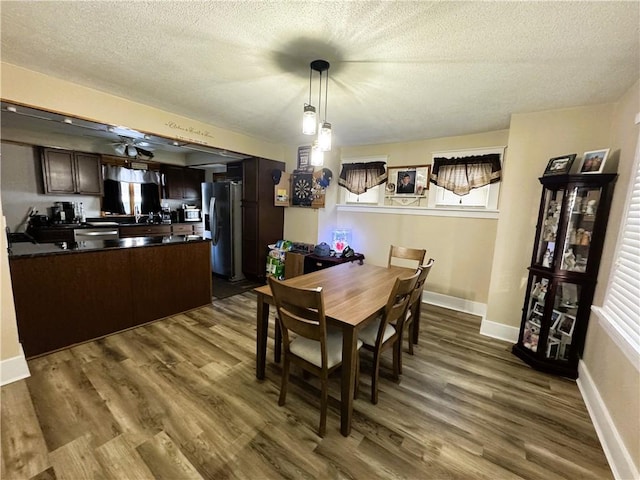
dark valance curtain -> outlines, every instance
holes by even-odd
[[[468,194],[471,189],[482,187],[491,183],[499,182],[501,177],[500,154],[488,154],[487,155],[460,157],[462,158],[452,158],[436,157],[433,162],[430,179],[431,183],[433,183],[460,196]]]
[[[385,162],[369,162],[367,163],[361,163],[343,164],[339,180],[339,184],[345,188],[350,192],[358,195],[364,193],[369,189],[385,182],[387,178],[387,173],[385,169]]]
[[[113,214],[124,214],[125,212],[124,205],[122,201],[120,182],[113,180],[104,180],[104,192],[102,208],[103,211]]]
[[[158,185],[154,183],[142,183],[141,186],[141,213],[151,213],[160,212],[161,208],[160,200],[159,191]]]

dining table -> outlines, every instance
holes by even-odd
[[[327,324],[341,329],[343,337],[343,358],[341,372],[341,434],[346,436],[350,435],[351,431],[356,368],[358,331],[383,312],[396,278],[409,276],[416,272],[412,269],[396,266],[383,267],[364,263],[350,262],[288,279],[283,283],[300,288],[309,288],[322,287]],[[269,318],[269,306],[274,304],[269,284],[253,289],[257,295],[257,306],[256,377],[260,380],[265,379],[267,345]],[[280,346],[279,335],[275,335],[274,358],[277,363],[280,359]]]

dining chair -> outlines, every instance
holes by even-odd
[[[419,276],[419,271],[410,276],[403,278],[397,278],[388,298],[383,314],[361,330],[358,335],[358,339],[362,342],[365,349],[373,352],[371,402],[376,405],[378,401],[378,384],[381,354],[402,340],[402,332],[406,311],[411,295]],[[393,347],[393,373],[395,381],[399,379],[399,358],[400,349]]]
[[[321,381],[321,415],[319,429],[319,434],[322,438],[326,432],[326,422],[328,398],[328,375],[342,364],[342,334],[341,330],[327,329],[322,288],[318,287],[311,289],[292,287],[269,276],[269,283],[276,308],[277,319],[282,335],[284,354],[280,395],[278,403],[283,407],[286,399],[290,368],[292,362],[300,366],[303,370],[319,377]],[[356,363],[356,386],[359,379],[359,363]],[[362,346],[362,342],[357,340],[357,350]]]
[[[426,255],[426,249],[420,249],[404,247],[392,245],[390,247],[388,261],[388,266],[392,266],[392,259],[397,259],[408,260],[417,262],[416,267],[422,264]]]
[[[415,324],[419,321],[416,317],[420,312],[420,304],[426,280],[435,261],[432,257],[426,264],[418,267],[418,278],[414,289],[411,294],[406,312],[403,326],[403,330],[408,332],[408,348],[410,356],[414,354],[413,347],[413,343]],[[400,351],[399,356],[399,373],[402,374],[402,355]],[[397,344],[397,348],[401,351],[402,347],[402,338]]]

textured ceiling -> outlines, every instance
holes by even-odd
[[[244,134],[290,145],[308,144],[308,138],[300,133],[302,108],[309,95],[309,62],[320,57],[331,62],[327,120],[333,124],[335,146],[409,141],[509,128],[510,114],[616,101],[640,76],[640,2],[282,2],[278,1],[136,2],[15,2],[1,1],[1,60]],[[317,75],[311,101],[317,103]]]

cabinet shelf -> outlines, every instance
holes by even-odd
[[[563,175],[539,178],[543,187],[533,252],[531,261],[518,341],[512,350],[514,354],[538,370],[577,379],[577,365],[582,353],[606,230],[606,226],[616,174],[599,174],[595,175]]]

